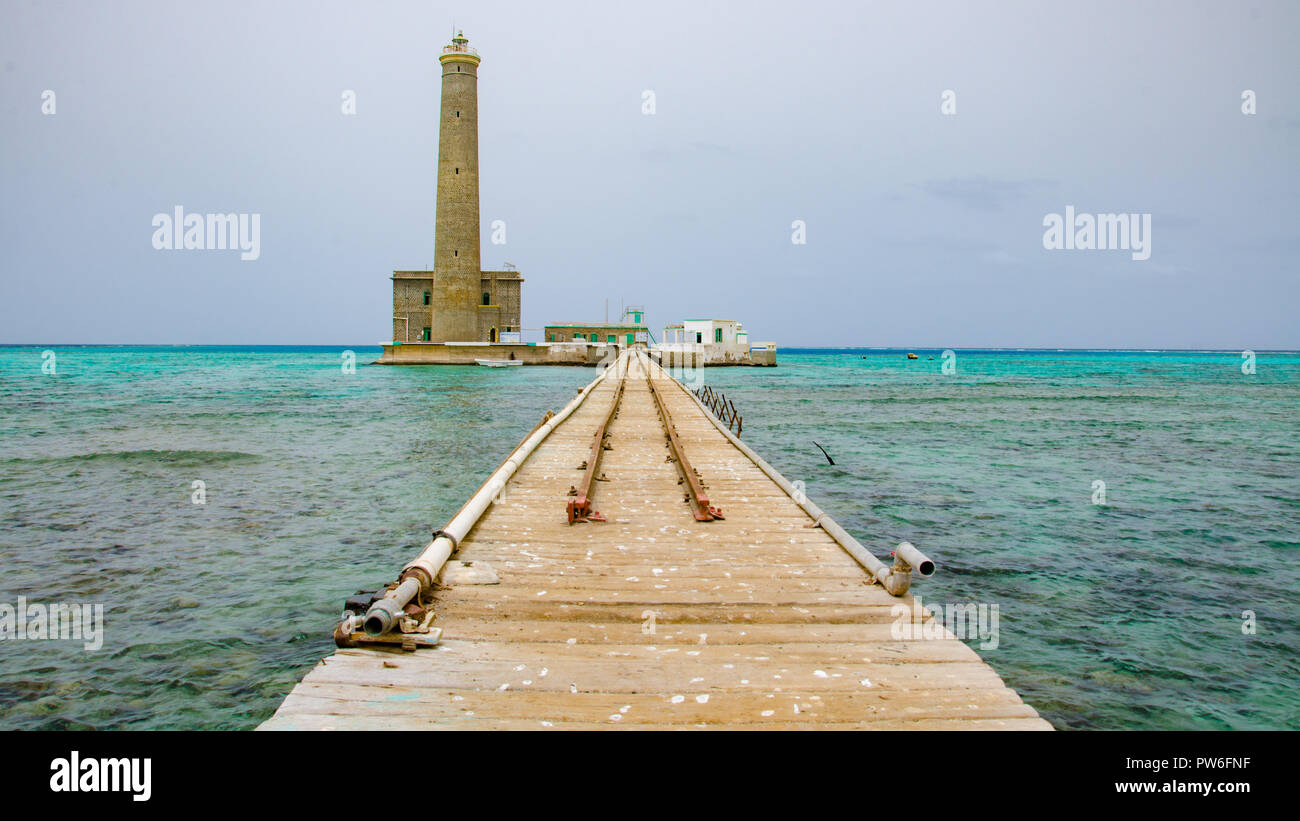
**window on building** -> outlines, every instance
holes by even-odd
[[[495,326],[490,329],[489,341],[495,343],[497,340],[497,330]]]
[[[598,334],[594,333],[590,333],[590,341],[594,343],[598,342],[599,341]]]
[[[427,306],[431,304],[431,291],[423,291],[423,304]]]
[[[714,337],[714,341],[719,343],[723,341],[723,332],[722,328],[715,328]]]
[[[482,305],[487,306],[491,304],[490,292],[483,292],[482,297]]]
[[[612,344],[616,344],[616,335],[607,335],[607,343]]]
[[[626,335],[626,343],[629,345],[633,344],[634,336],[631,332]]]
[[[453,253],[455,257],[458,257],[458,250],[454,250]]]
[[[431,327],[425,326],[422,331],[422,341],[431,341]]]
[[[697,332],[696,335],[696,343],[702,343],[702,332]]]
[[[552,333],[552,334],[549,335],[549,341],[551,342],[555,342],[556,340],[556,335]]]

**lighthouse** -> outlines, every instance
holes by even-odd
[[[521,278],[517,270],[485,271],[481,269],[477,73],[482,58],[459,30],[439,56],[441,81],[433,271],[393,271],[394,322],[393,340],[401,343],[498,342],[520,333]]]
[[[481,58],[459,31],[439,57],[442,73],[437,178],[437,200],[433,286],[436,298],[432,307],[433,341],[470,341],[479,339],[477,311],[480,279],[480,241],[477,104],[477,72]]]

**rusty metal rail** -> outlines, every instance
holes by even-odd
[[[659,393],[655,388],[649,373],[647,373],[647,384],[658,408],[660,419],[666,432],[672,460],[676,463],[688,488],[687,501],[691,503],[695,519],[700,522],[725,519],[719,508],[711,506],[702,481],[696,470],[691,466],[683,444],[677,434],[671,415]]]
[[[620,377],[608,409],[595,431],[589,457],[579,468],[583,473],[581,481],[569,489],[566,510],[569,524],[606,521],[606,517],[591,506],[595,483],[607,479],[599,470],[602,454],[609,446],[609,425],[616,416],[624,395],[627,375],[625,370]],[[678,435],[670,413],[660,394],[656,389],[647,363],[643,362],[647,366],[646,383],[657,409],[658,416],[663,426],[670,454],[668,460],[676,464],[681,474],[678,484],[685,484],[687,491],[685,499],[691,506],[694,518],[700,522],[724,518],[720,509],[711,505],[704,483],[697,470],[692,467],[683,442]]]
[[[569,494],[572,498],[566,503],[569,524],[593,521],[606,521],[605,517],[593,508],[591,499],[594,481],[604,481],[604,475],[597,473],[603,451],[607,448],[608,426],[615,416],[624,392],[625,375],[619,378],[615,395],[603,420],[597,428],[589,457],[581,467],[584,471],[582,479],[577,487],[571,487]]]

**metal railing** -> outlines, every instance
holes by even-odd
[[[705,386],[693,392],[712,413],[739,437],[742,429],[743,419],[737,412],[734,404],[721,393],[715,393],[709,386]]]

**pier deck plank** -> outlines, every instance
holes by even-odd
[[[912,596],[891,597],[777,485],[718,430],[681,386],[642,356],[632,356],[622,401],[600,469],[608,480],[594,483],[593,504],[609,521],[569,525],[563,507],[615,391],[617,377],[607,377],[530,456],[463,541],[454,559],[490,564],[501,583],[440,587],[434,597],[442,644],[413,652],[341,648],[308,673],[261,729],[691,729],[1051,729],[974,651],[945,631],[942,638],[898,641],[890,634],[897,604],[913,606]],[[650,369],[688,455],[726,519],[700,523],[693,518],[641,367]]]

